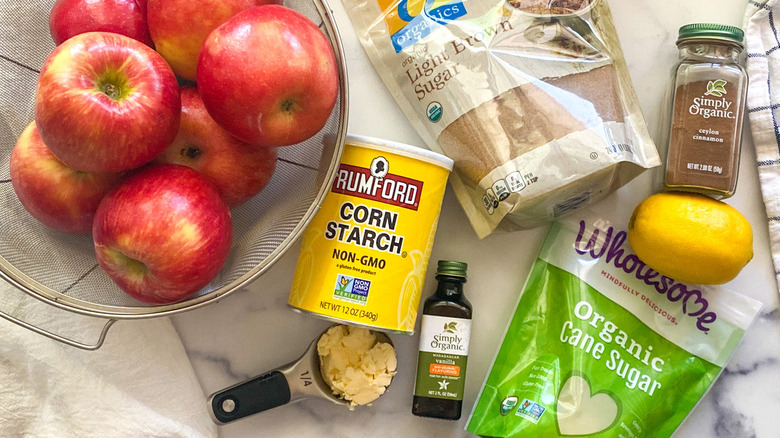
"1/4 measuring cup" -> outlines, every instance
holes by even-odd
[[[212,394],[208,400],[209,411],[213,421],[218,424],[224,424],[283,405],[309,398],[318,398],[327,400],[340,405],[349,406],[350,402],[335,395],[329,385],[323,378],[320,370],[320,359],[317,349],[318,342],[327,329],[311,343],[306,351],[300,358],[283,366]],[[386,334],[372,331],[378,342],[393,344]]]

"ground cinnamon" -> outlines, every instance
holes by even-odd
[[[665,184],[668,189],[700,192],[720,198],[734,195],[738,175],[742,124],[747,84],[747,75],[737,59],[742,49],[742,30],[731,26],[702,24],[682,26],[678,43],[681,53],[681,60],[675,72],[675,86]]]

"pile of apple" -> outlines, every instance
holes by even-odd
[[[167,304],[185,299],[207,285],[218,274],[228,255],[232,239],[231,209],[249,200],[263,189],[275,171],[278,147],[299,144],[321,130],[331,113],[338,94],[338,72],[332,47],[323,32],[305,16],[272,0],[147,0],[58,0],[50,13],[50,30],[57,47],[49,55],[40,72],[35,99],[35,119],[19,137],[10,157],[11,182],[21,203],[32,216],[49,227],[63,232],[92,234],[98,263],[120,288],[140,301]]]

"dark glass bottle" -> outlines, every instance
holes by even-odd
[[[440,260],[438,264],[437,276],[438,284],[436,292],[424,302],[421,329],[417,371],[412,409],[413,415],[452,420],[457,420],[461,417],[472,313],[472,306],[463,295],[463,285],[466,281],[466,263]]]

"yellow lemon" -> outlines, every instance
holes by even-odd
[[[685,282],[700,284],[722,284],[734,278],[753,257],[751,226],[742,214],[730,205],[703,195],[683,192],[665,192],[650,196],[636,207],[629,223],[628,239],[637,256],[649,267],[663,275]]]

